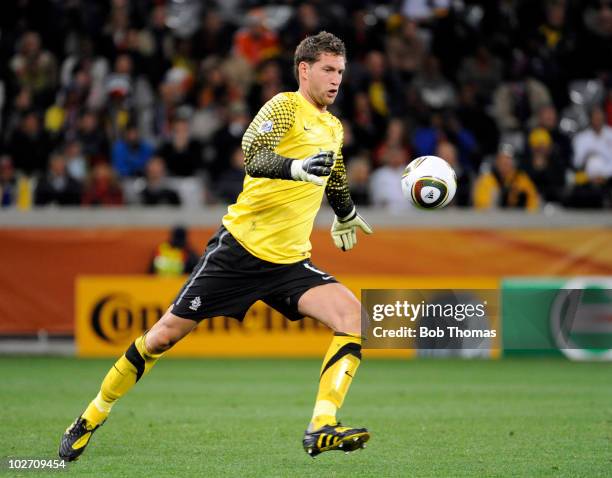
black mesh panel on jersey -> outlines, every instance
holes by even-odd
[[[263,106],[249,126],[242,139],[242,146],[245,156],[245,172],[253,177],[263,177],[275,179],[291,179],[290,169],[291,159],[279,155],[273,152],[283,137],[294,124],[297,101],[284,95],[278,95]]]
[[[347,174],[342,156],[338,155],[326,186],[326,193],[328,201],[334,212],[340,218],[346,217],[353,210],[354,204],[351,198],[348,183]]]

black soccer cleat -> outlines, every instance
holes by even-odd
[[[90,441],[92,434],[104,423],[92,428],[87,426],[87,421],[83,418],[80,415],[65,432],[60,442],[59,453],[60,458],[65,461],[76,461],[84,451]]]
[[[305,451],[313,458],[323,452],[334,450],[343,451],[347,453],[366,447],[366,442],[370,439],[370,434],[366,428],[356,428],[344,427],[339,422],[335,425],[326,425],[315,431],[310,432],[306,431],[303,440],[303,446]]]

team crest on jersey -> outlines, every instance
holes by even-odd
[[[268,121],[264,121],[259,127],[259,132],[262,133],[267,133],[273,130],[273,121],[271,120],[266,120]]]

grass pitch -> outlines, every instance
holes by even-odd
[[[122,477],[129,476],[280,477],[537,476],[610,476],[612,472],[612,365],[599,363],[573,363],[560,359],[509,359],[498,361],[420,360],[407,362],[372,360],[363,362],[339,417],[350,426],[367,426],[373,435],[366,449],[347,455],[340,452],[325,453],[313,460],[302,451],[301,439],[313,405],[320,363],[313,360],[162,360],[114,409],[108,422],[97,432],[83,457],[63,471],[7,471],[6,457],[56,458],[60,435],[96,393],[100,380],[114,361],[47,358],[0,358],[0,458],[3,462],[0,474],[15,476],[71,476]]]

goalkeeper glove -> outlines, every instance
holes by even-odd
[[[357,228],[361,228],[364,233],[369,234],[373,232],[371,228],[356,211],[356,208],[353,208],[352,212],[344,218],[340,218],[335,216],[331,230],[331,235],[336,246],[344,251],[352,249],[357,242],[357,236],[356,232]]]
[[[330,175],[334,162],[334,153],[330,151],[324,151],[311,156],[303,160],[293,160],[291,164],[291,176],[293,180],[304,181],[313,183],[317,185],[322,186],[324,182],[323,178]]]

